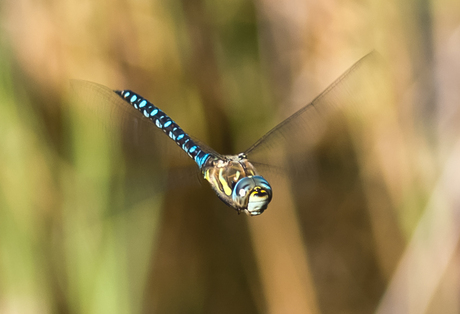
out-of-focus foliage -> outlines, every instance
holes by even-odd
[[[459,313],[460,147],[460,87],[460,1],[442,1],[227,1],[180,0],[162,1],[8,1],[0,3],[0,313]],[[305,180],[280,177],[282,189],[275,191],[273,202],[263,215],[254,219],[237,215],[218,200],[207,185],[197,186],[182,157],[176,157],[166,144],[155,143],[144,150],[135,148],[136,134],[87,112],[82,100],[71,96],[69,79],[85,79],[116,88],[133,89],[166,111],[186,131],[222,153],[237,153],[249,147],[267,131],[313,99],[354,62],[375,48],[387,62],[388,75],[382,79],[385,96],[363,110],[369,114],[330,129],[315,149],[321,161],[317,166],[315,185],[299,192]]]

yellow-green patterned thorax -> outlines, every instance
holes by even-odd
[[[205,179],[206,179],[222,201],[239,211],[243,211],[251,215],[259,215],[265,210],[272,197],[271,187],[265,179],[257,174],[256,170],[253,165],[249,162],[243,153],[238,155],[231,155],[220,158],[209,158],[202,170]]]

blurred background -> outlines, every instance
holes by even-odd
[[[4,0],[0,6],[0,313],[460,313],[460,196],[460,109],[460,1],[340,1],[206,0],[56,1]],[[284,176],[267,211],[259,217],[246,217],[220,203],[207,184],[198,185],[188,171],[189,161],[176,150],[174,142],[131,131],[129,118],[120,122],[85,110],[85,100],[74,100],[68,80],[85,79],[117,89],[131,89],[149,99],[171,116],[186,131],[221,153],[237,153],[246,149],[269,130],[312,100],[356,61],[373,49],[378,51],[386,63],[385,98],[376,99],[368,119],[329,131],[313,149],[319,161],[314,165],[316,177],[306,179],[313,188],[304,189],[302,176]],[[283,146],[265,150],[270,159]]]

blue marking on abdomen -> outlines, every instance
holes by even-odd
[[[203,152],[200,147],[196,145],[184,131],[172,121],[170,117],[163,113],[160,109],[156,107],[147,100],[136,94],[130,91],[114,91],[123,98],[139,111],[146,117],[153,121],[157,127],[163,130],[172,139],[196,162],[200,169],[201,169],[211,155],[211,154]],[[156,119],[156,117],[160,112],[160,117]],[[184,140],[181,146],[180,141]]]
[[[198,165],[200,169],[200,171],[203,165],[207,160],[210,156],[209,152],[208,154],[207,152],[203,157],[199,157],[199,154],[196,155],[194,161],[195,159],[195,161]]]
[[[156,107],[155,110],[154,108],[150,114],[151,117],[155,116],[159,111]]]
[[[183,143],[182,148],[184,151],[188,153],[188,149],[184,146],[187,144],[188,141],[189,143],[190,139],[185,139],[187,140]]]

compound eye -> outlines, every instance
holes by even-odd
[[[268,206],[269,202],[270,202],[272,197],[271,188],[268,189],[265,185],[265,187],[257,186],[252,191],[249,197],[248,206],[247,210],[249,214],[253,216],[260,215]]]
[[[237,208],[244,211],[252,216],[260,215],[267,207],[271,200],[272,196],[272,190],[269,184],[263,177],[259,176],[252,176],[243,178],[237,182],[234,188],[232,195],[233,200]]]

